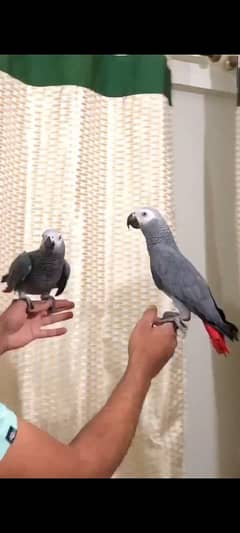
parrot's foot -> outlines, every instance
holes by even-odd
[[[173,326],[174,324],[176,330],[179,329],[182,333],[185,336],[187,332],[188,328],[187,326],[181,318],[179,314],[180,313],[168,311],[163,314],[162,318],[156,320],[153,324],[158,326],[163,324],[166,323],[173,323]]]
[[[19,300],[25,301],[27,305],[27,313],[31,313],[34,309],[34,306],[31,300],[28,296],[24,295],[20,295],[18,299]]]
[[[41,300],[44,301],[51,300],[52,302],[51,308],[50,308],[53,313],[56,309],[55,297],[54,299],[54,297],[48,294],[49,295],[41,295]]]

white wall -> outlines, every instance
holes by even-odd
[[[227,317],[240,325],[240,305],[236,261],[236,242],[234,220],[234,157],[235,135],[235,95],[230,92],[213,91],[205,92],[201,87],[177,88],[173,92],[174,147],[177,238],[183,251],[207,278],[218,302],[226,310]],[[196,317],[191,323],[185,345],[186,375],[185,464],[185,476],[222,476],[240,476],[240,347],[236,346],[228,360],[212,353],[207,335],[200,321]]]

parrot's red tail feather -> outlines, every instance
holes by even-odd
[[[209,324],[204,322],[204,326],[210,338],[212,344],[217,353],[226,355],[226,354],[230,352],[225,342],[224,335],[222,334],[212,326]]]

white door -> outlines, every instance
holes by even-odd
[[[173,94],[173,114],[176,218],[178,242],[182,250],[207,278],[220,307],[223,307],[228,319],[235,322],[240,328],[240,300],[236,258],[236,228],[234,208],[235,192],[235,150],[236,72],[226,72],[219,66],[205,66],[198,63],[178,60],[169,60],[174,87]],[[185,432],[185,476],[201,477],[240,476],[240,346],[230,346],[232,355],[227,359],[211,352],[209,339],[199,319],[195,318],[191,322],[184,350],[186,365],[186,409]]]

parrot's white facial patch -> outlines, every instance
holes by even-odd
[[[62,246],[63,245],[63,241],[62,236],[58,231],[51,229],[46,229],[42,235],[42,244],[43,244],[48,240],[50,239],[53,244],[54,242],[54,247],[57,248]]]
[[[146,225],[147,224],[154,219],[156,219],[156,214],[153,209],[147,208],[139,208],[134,213],[137,219],[140,226]]]

